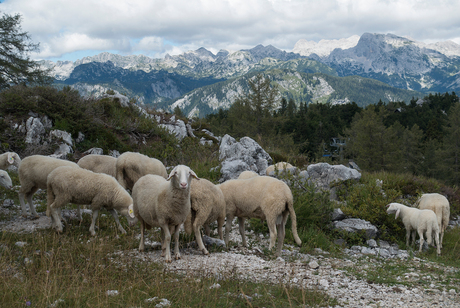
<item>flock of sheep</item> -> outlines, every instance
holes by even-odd
[[[32,216],[39,217],[32,202],[32,195],[39,189],[47,189],[47,208],[46,213],[51,219],[51,226],[58,232],[63,232],[61,208],[69,203],[91,206],[92,212],[91,235],[95,235],[95,225],[99,211],[103,208],[111,213],[121,233],[126,233],[118,218],[118,212],[126,217],[130,226],[140,222],[141,235],[139,251],[145,251],[144,239],[145,228],[160,227],[162,243],[162,254],[167,262],[171,262],[170,242],[173,234],[175,241],[174,258],[179,259],[179,231],[181,224],[190,235],[193,231],[199,248],[205,256],[208,252],[203,243],[200,230],[203,226],[207,235],[210,233],[209,224],[217,220],[219,238],[223,240],[223,228],[225,220],[225,242],[227,246],[232,220],[237,216],[243,245],[246,246],[244,227],[246,218],[257,218],[267,221],[270,235],[269,249],[274,248],[277,239],[278,243],[275,256],[279,256],[284,242],[286,221],[291,214],[293,236],[296,243],[300,246],[301,241],[297,233],[296,216],[293,206],[293,197],[290,189],[286,183],[273,177],[260,175],[250,171],[242,172],[238,178],[216,185],[206,179],[200,178],[188,166],[178,165],[168,174],[162,162],[139,153],[125,152],[117,158],[105,155],[88,155],[81,158],[77,163],[40,155],[29,156],[22,160],[15,152],[8,152],[0,155],[0,185],[11,189],[12,183],[8,173],[4,171],[11,165],[17,166],[20,183],[19,198],[23,216],[27,216],[26,198]],[[387,214],[396,213],[395,218],[401,217],[406,230],[406,245],[409,245],[410,232],[415,242],[415,231],[420,235],[420,251],[424,242],[423,235],[425,234],[429,245],[435,239],[438,255],[442,246],[443,235],[449,220],[450,211],[447,199],[440,194],[424,194],[417,202],[418,208],[408,207],[398,203],[387,204]],[[293,167],[287,163],[279,163],[271,168],[279,170]],[[78,206],[78,216],[81,221],[81,212]],[[272,170],[267,170],[267,176]]]

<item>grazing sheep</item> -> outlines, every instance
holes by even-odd
[[[8,173],[4,170],[0,170],[0,185],[8,189],[11,189],[13,185],[12,186],[12,181]]]
[[[439,234],[439,228],[436,215],[432,210],[422,210],[415,208],[409,207],[399,203],[391,203],[387,205],[387,213],[391,214],[395,213],[395,220],[400,215],[406,230],[406,246],[409,246],[409,241],[411,230],[412,232],[412,242],[415,243],[415,233],[418,232],[420,239],[420,243],[419,252],[421,252],[424,240],[423,234],[426,233],[427,243],[431,245],[433,236],[434,236],[437,249],[437,254],[440,255]]]
[[[128,221],[131,226],[138,221],[129,214],[129,210],[132,209],[133,200],[127,191],[111,176],[101,173],[95,173],[91,171],[80,168],[75,168],[71,166],[63,166],[55,169],[48,175],[47,188],[47,216],[51,216],[52,223],[52,227],[55,227],[57,232],[62,232],[62,225],[60,219],[60,211],[63,206],[69,203],[82,204],[90,204],[93,211],[93,217],[90,229],[91,235],[96,235],[94,230],[98,212],[101,208],[105,208],[115,213],[114,217],[121,232],[126,234],[126,232],[121,226],[118,220],[115,210],[119,211],[123,215],[127,217]]]
[[[238,179],[246,179],[251,178],[257,176],[258,176],[260,175],[253,171],[243,171],[238,177]]]
[[[440,194],[436,193],[432,193],[428,194],[423,194],[414,205],[420,209],[427,209],[431,210],[436,213],[438,225],[440,230],[440,245],[442,249],[442,245],[444,233],[449,223],[450,213],[450,207],[449,202],[446,197]]]
[[[47,176],[56,168],[62,166],[71,166],[75,168],[80,168],[76,163],[65,160],[39,155],[32,155],[23,159],[19,167],[18,173],[21,186],[19,192],[19,199],[22,210],[22,214],[25,218],[27,215],[27,211],[24,199],[25,196],[28,202],[31,214],[36,217],[39,217],[35,210],[32,200],[33,194],[39,189],[47,189]]]
[[[281,173],[283,170],[283,172],[287,169],[295,167],[289,163],[285,162],[279,162],[273,165],[270,165],[266,170],[266,175],[269,176],[271,172],[275,171],[276,170]]]
[[[161,227],[162,245],[162,255],[167,263],[171,262],[170,244],[171,240],[171,234],[174,233],[175,239],[175,248],[174,252],[176,260],[180,258],[179,247],[179,227],[185,220],[189,214],[191,209],[190,200],[190,189],[191,177],[198,178],[194,172],[189,167],[182,165],[177,165],[170,173],[167,179],[161,176],[148,174],[139,179],[134,185],[132,193],[134,204],[133,206],[134,214],[141,223],[141,238],[139,248],[140,252],[144,251],[144,234],[145,228],[149,229],[152,227]]]
[[[126,189],[132,190],[135,183],[143,176],[148,174],[152,174],[161,176],[165,179],[167,176],[167,172],[165,167],[162,162],[157,159],[148,157],[148,156],[139,153],[129,152],[125,152],[117,158],[116,165],[116,177],[120,184]]]
[[[12,165],[18,168],[21,162],[21,160],[18,154],[14,152],[6,152],[0,155],[0,169],[5,170]]]
[[[205,226],[208,237],[210,232],[209,228],[209,224],[217,220],[218,224],[218,234],[220,239],[223,240],[223,230],[222,232],[226,214],[224,197],[222,191],[215,185],[211,182],[205,179],[195,180],[197,179],[192,179],[190,191],[191,211],[184,224],[185,231],[189,234],[194,232],[199,249],[206,255],[209,253],[203,244],[200,230],[201,226]]]
[[[239,230],[241,234],[243,246],[246,246],[244,230],[244,222],[245,218],[259,218],[267,221],[270,234],[270,242],[269,249],[273,249],[278,235],[278,244],[276,256],[279,256],[283,245],[285,234],[285,225],[289,214],[291,214],[293,236],[297,244],[301,246],[301,241],[297,234],[296,217],[293,206],[293,197],[291,191],[286,183],[274,178],[266,176],[258,176],[247,179],[243,179],[229,180],[219,185],[224,195],[226,206],[226,230],[225,241],[228,246],[228,237],[231,227],[231,223],[234,217],[238,217],[239,223]]]
[[[97,173],[104,173],[116,178],[116,166],[117,158],[112,156],[104,155],[91,154],[83,157],[77,163],[81,168],[85,169],[90,170]]]

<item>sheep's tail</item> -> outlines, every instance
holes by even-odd
[[[193,231],[192,222],[192,214],[190,211],[190,214],[189,214],[184,222],[184,228],[185,232],[189,235],[191,235]]]
[[[287,203],[287,205],[289,212],[291,216],[292,227],[292,231],[294,238],[295,242],[300,246],[302,243],[302,242],[299,237],[297,231],[297,227],[296,216],[293,205],[293,201],[291,198]]]

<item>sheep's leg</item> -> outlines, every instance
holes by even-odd
[[[283,215],[278,217],[277,225],[278,233],[278,244],[277,249],[276,256],[277,258],[280,254],[284,243],[285,233],[285,227],[287,220],[288,216],[288,212],[284,213],[283,214]]]
[[[139,248],[139,252],[143,252],[145,250],[144,241],[145,224],[143,220],[141,218],[140,220],[140,224],[141,236]]]
[[[59,213],[55,207],[54,209],[55,203],[54,201],[54,203],[50,205],[50,214],[52,218],[52,222],[54,220],[56,232],[61,233],[63,230],[62,224],[60,220]]]
[[[176,225],[178,226],[175,226],[174,236],[175,240],[175,247],[174,252],[175,258],[176,260],[181,259],[181,257],[179,249],[179,237],[180,225]],[[174,231],[174,226],[172,228]],[[200,238],[201,240],[201,235]],[[199,230],[198,231],[199,233]]]
[[[89,230],[92,236],[95,236],[96,234],[95,230],[95,226],[98,216],[99,210],[94,209],[92,212],[92,222],[90,227]]]
[[[439,256],[441,253],[440,248],[441,250],[441,246],[439,232],[435,232],[434,236],[437,250],[437,255]]]
[[[127,233],[123,227],[122,226],[119,220],[118,215],[115,209],[111,209],[109,210],[108,210],[112,215],[116,223],[119,230],[122,234],[127,234]]]
[[[419,237],[420,237],[420,241],[419,252],[423,251],[422,250],[422,248],[424,241],[423,233],[422,231],[418,231]]]
[[[444,233],[444,229],[442,226],[440,229],[440,234],[439,238],[440,248],[442,248],[443,239]]]
[[[270,250],[275,246],[277,235],[276,218],[275,219],[267,217],[267,222],[269,230],[270,235],[270,239],[269,250]]]
[[[77,204],[77,215],[78,219],[80,222],[81,224],[82,220],[82,215],[81,211],[80,206],[81,205]]]
[[[161,225],[161,227],[164,232],[164,251],[165,261],[166,263],[170,263],[172,262],[170,250],[171,235],[168,224],[165,224]]]
[[[161,229],[160,227],[160,235],[161,239],[162,249],[161,257],[164,257],[165,255],[166,246],[165,245],[165,234],[162,227]]]
[[[209,225],[210,224],[206,224],[204,227],[205,231],[205,233],[209,238],[211,231]],[[223,236],[221,239],[223,240]],[[223,232],[218,233],[220,234]]]
[[[240,235],[241,233],[242,241],[242,246],[244,247],[248,246],[246,245],[245,230],[245,218],[243,217],[238,217],[239,229]]]
[[[193,224],[193,230],[195,234],[196,240],[199,248],[202,252],[204,255],[208,255],[209,253],[207,249],[205,247],[203,243],[200,228],[201,226],[198,225],[197,220],[196,218]]]
[[[229,235],[231,231],[233,218],[235,218],[231,215],[230,215],[226,217],[225,235],[225,243],[228,248],[229,240]]]
[[[223,240],[224,239],[223,234],[223,226],[225,221],[225,217],[219,217],[217,223],[218,221],[218,235],[221,240]],[[207,229],[209,229],[209,227],[207,224]],[[209,234],[208,235],[209,237]]]
[[[22,211],[22,216],[27,217],[27,211],[24,199],[24,193],[19,192],[19,199]]]
[[[33,193],[30,193],[26,195],[27,200],[29,204],[30,212],[31,210],[31,215],[35,217],[35,218],[39,218],[39,216],[36,211],[35,208],[35,207],[32,200]]]

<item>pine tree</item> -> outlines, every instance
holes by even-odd
[[[27,32],[23,32],[20,25],[21,17],[19,14],[12,16],[5,13],[0,19],[0,91],[13,85],[22,84],[46,84],[51,83],[52,78],[48,76],[48,71],[41,69],[38,63],[29,58],[29,52],[39,51],[39,44],[35,44],[31,42],[30,37]]]
[[[459,123],[460,115],[460,103],[456,103],[450,110],[450,113],[448,117],[448,123],[444,128],[446,132],[445,137],[444,135],[443,149],[439,151],[439,157],[438,161],[439,163],[439,167],[449,183],[456,185],[460,185],[460,121]]]

